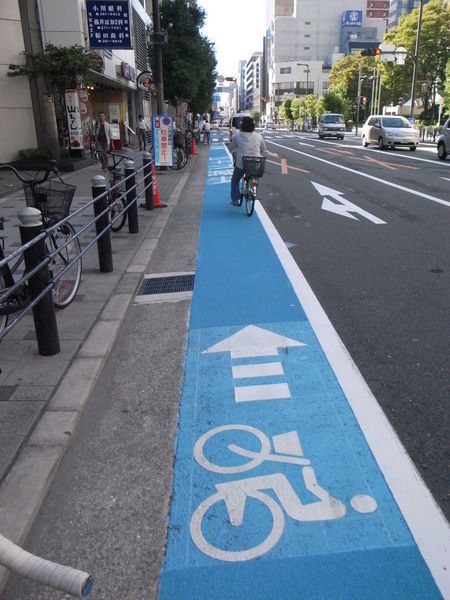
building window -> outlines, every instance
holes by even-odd
[[[310,50],[310,47],[305,46],[304,49],[305,50]]]
[[[305,34],[304,38],[305,37],[306,38],[310,38],[311,37],[310,34]]]
[[[286,74],[291,73],[291,67],[281,67],[280,70],[280,74]]]
[[[311,25],[311,22],[307,21],[306,20],[305,25]]]

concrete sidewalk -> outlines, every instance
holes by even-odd
[[[52,357],[42,357],[38,353],[32,316],[28,315],[7,335],[0,347],[0,532],[16,543],[22,543],[27,534],[75,429],[92,390],[114,345],[116,338],[152,255],[164,233],[165,227],[191,175],[195,173],[202,156],[193,156],[183,171],[157,171],[157,182],[161,200],[167,207],[147,211],[142,207],[143,197],[139,200],[139,234],[129,234],[127,223],[120,233],[112,234],[114,272],[106,274],[99,272],[96,244],[84,255],[82,281],[78,294],[70,306],[56,314],[62,352]],[[21,191],[0,199],[0,212],[5,218],[5,248],[10,250],[19,244],[16,212],[23,204]],[[102,173],[97,164],[64,176],[65,182],[78,186],[72,206],[73,211],[91,199],[91,178]],[[73,223],[77,230],[92,217],[92,211],[89,215],[79,214]],[[128,152],[138,168],[142,165],[140,153]],[[0,568],[0,591],[6,571]],[[206,155],[209,150],[201,148],[198,153]]]

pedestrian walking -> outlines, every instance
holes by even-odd
[[[106,120],[105,112],[101,111],[98,115],[98,119],[94,128],[94,138],[96,147],[102,166],[102,171],[107,171],[108,167],[108,160],[107,153],[109,149],[114,149],[114,142],[112,136],[112,127]]]
[[[209,145],[210,139],[210,124],[207,120],[204,124],[204,142],[207,142]]]
[[[147,137],[148,128],[146,123],[142,114],[138,115],[138,122],[137,129],[139,144],[139,150],[142,151],[142,150],[146,151]]]
[[[235,165],[231,181],[231,203],[235,206],[240,206],[240,192],[239,183],[244,174],[242,156],[257,157],[265,156],[266,148],[263,136],[255,131],[255,123],[251,117],[242,117],[240,130],[233,136],[230,146],[230,150],[233,156]]]

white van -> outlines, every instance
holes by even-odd
[[[248,112],[237,112],[239,113],[234,113],[231,118],[229,124],[229,128],[230,140],[231,142],[232,137],[236,132],[240,130],[241,122],[243,117],[251,117],[251,114]]]
[[[339,139],[343,140],[345,135],[345,120],[342,114],[329,113],[325,113],[320,116],[318,124],[318,134],[320,139],[323,139],[325,137],[335,137]]]

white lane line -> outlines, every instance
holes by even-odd
[[[413,464],[384,413],[352,359],[315,295],[261,204],[257,201],[255,208],[257,214],[304,310],[326,356],[353,411],[381,471],[436,582],[444,598],[449,597],[450,583],[450,529],[449,524]]]
[[[245,378],[264,377],[269,376],[284,375],[283,367],[281,362],[272,362],[270,363],[263,363],[244,365],[237,365],[232,367],[232,371],[233,379]]]
[[[272,400],[291,399],[291,393],[287,383],[281,383],[279,384],[270,384],[236,387],[234,388],[235,394],[235,403],[268,400]]]
[[[432,201],[450,207],[450,202],[441,199],[394,183],[356,170],[313,155],[268,140],[268,142],[273,145],[310,158],[332,166],[375,181],[383,184],[406,192]]]

